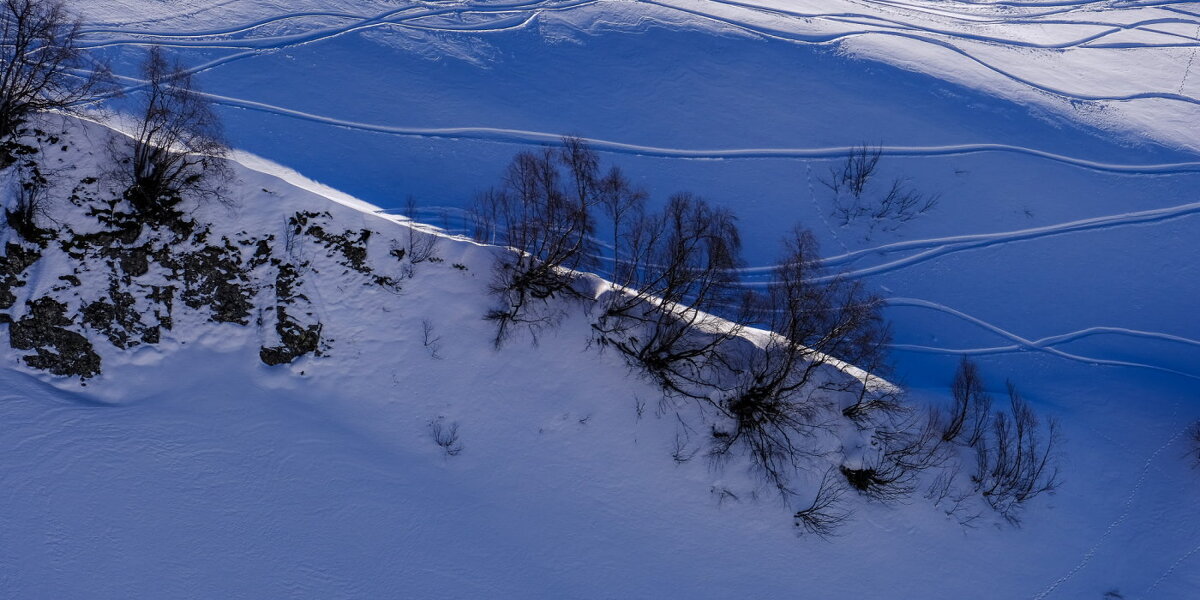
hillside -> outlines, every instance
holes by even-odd
[[[222,116],[233,147],[223,202],[186,201],[181,224],[115,235],[102,220],[106,201],[119,195],[106,174],[111,129],[97,122],[50,116],[33,145],[54,171],[53,240],[40,249],[1,229],[0,302],[12,294],[0,332],[4,511],[0,590],[11,597],[512,597],[581,598],[878,597],[1189,598],[1200,585],[1200,523],[1192,510],[1200,482],[1188,457],[1190,428],[1200,414],[1199,250],[1200,162],[1193,62],[1200,22],[1194,3],[753,2],[217,2],[182,5],[144,0],[77,2],[90,50],[111,61],[127,95],[106,105],[124,111],[139,99],[137,68],[147,43],[161,44],[189,62]],[[496,350],[488,290],[498,250],[461,237],[476,225],[465,210],[519,150],[558,145],[563,134],[577,134],[649,192],[656,208],[677,190],[691,190],[738,215],[748,264],[738,272],[747,290],[771,285],[780,236],[798,221],[814,231],[827,266],[883,297],[893,330],[890,358],[913,414],[950,404],[950,384],[962,356],[976,360],[993,396],[1012,380],[1040,415],[1060,423],[1062,486],[1031,501],[1015,527],[974,496],[962,512],[925,497],[936,471],[900,503],[847,495],[852,518],[829,538],[812,535],[793,521],[808,496],[780,500],[741,456],[711,462],[702,441],[720,428],[693,405],[673,404],[617,352],[595,344],[596,303],[572,303],[560,325],[533,340],[521,334]],[[937,202],[912,220],[840,219],[829,183],[853,147],[880,145],[880,166],[866,197],[884,195],[893,181]],[[836,411],[822,449],[796,484],[813,494],[824,466],[853,466],[876,450],[881,424],[856,425]],[[436,260],[414,263],[408,245],[414,230],[437,241]],[[597,296],[613,274],[603,259],[582,285]],[[450,453],[433,439],[453,428],[460,437]],[[828,366],[823,383],[854,380]]]

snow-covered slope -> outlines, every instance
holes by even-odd
[[[461,209],[496,177],[516,149],[544,143],[566,133],[584,136],[662,200],[675,190],[688,189],[732,208],[742,221],[751,268],[770,266],[780,236],[798,221],[816,231],[827,254],[891,298],[902,369],[914,384],[938,385],[954,361],[937,358],[967,350],[1009,348],[1020,351],[988,354],[1011,376],[1032,369],[1074,368],[1065,352],[1091,363],[1114,361],[1197,375],[1199,329],[1187,315],[1197,287],[1194,207],[1200,174],[1188,73],[1197,44],[1182,37],[1199,25],[1190,2],[1033,4],[937,2],[789,3],[762,9],[716,2],[287,3],[242,1],[173,7],[141,2],[83,2],[90,43],[114,61],[118,74],[134,77],[144,44],[165,43],[198,67],[202,84],[221,101],[234,144],[389,209],[415,196],[422,219],[462,231]],[[886,147],[879,180],[906,177],[914,188],[943,199],[934,213],[895,232],[867,232],[833,222],[822,180],[850,146],[866,142]],[[987,242],[945,244],[962,235],[991,236]],[[1140,266],[1171,260],[1166,273]],[[1069,310],[1030,310],[1053,303]],[[1098,226],[1079,228],[1073,223],[1094,219]],[[1021,302],[996,300],[1011,291]],[[1129,100],[1087,100],[1127,95]]]
[[[1067,484],[1055,497],[1037,501],[1020,530],[987,513],[969,527],[916,494],[909,504],[889,505],[851,499],[856,518],[831,542],[797,535],[789,510],[750,477],[740,459],[719,467],[703,459],[674,461],[684,421],[616,355],[590,348],[589,318],[581,308],[536,345],[523,338],[496,352],[490,345],[493,325],[483,320],[492,250],[463,240],[443,239],[437,250],[442,262],[422,263],[409,272],[390,252],[409,235],[404,217],[391,217],[261,159],[241,154],[228,192],[233,205],[196,205],[187,214],[209,232],[173,247],[183,257],[202,254],[203,245],[229,248],[249,269],[247,313],[242,326],[216,304],[176,302],[156,340],[121,349],[106,341],[106,328],[77,322],[66,328],[85,332],[101,360],[102,372],[84,380],[33,373],[22,362],[29,352],[9,351],[1,371],[5,428],[0,440],[5,456],[3,587],[8,595],[100,598],[157,595],[177,597],[672,597],[789,596],[850,597],[888,591],[902,597],[962,598],[985,586],[1004,598],[1050,593],[1087,597],[1115,587],[1173,594],[1197,584],[1187,565],[1196,525],[1184,499],[1200,487],[1183,459],[1182,404],[1139,406],[1114,391],[1171,399],[1171,390],[1145,381],[1124,390],[1109,382],[1036,389],[1039,398],[1063,395],[1052,412],[1063,417],[1071,449]],[[124,255],[104,251],[73,262],[67,253],[86,247],[77,235],[54,242],[16,288],[18,320],[34,313],[23,301],[52,296],[72,310],[105,293],[108,277],[128,273]],[[105,130],[89,124],[74,134],[70,122],[59,140],[82,140],[64,152],[48,147],[47,161],[73,165],[58,174],[66,184],[85,178],[104,157]],[[276,346],[279,306],[302,325],[320,323],[320,347],[289,365],[266,366],[260,348]],[[130,279],[142,322],[162,313],[141,294],[155,284],[179,286],[176,299],[204,286],[206,267],[173,284],[152,249],[150,270]],[[459,427],[461,453],[447,457],[431,438],[431,423]],[[62,226],[87,234],[79,202],[58,202],[53,213]],[[290,294],[281,293],[275,258],[300,267]],[[336,237],[364,241],[366,261],[355,263]],[[289,237],[300,215],[322,229]],[[155,235],[146,230],[131,247],[156,248]],[[101,179],[76,196],[103,198]],[[913,400],[942,402],[940,392]],[[1102,442],[1110,451],[1079,451]]]
[[[768,496],[752,500],[743,470],[670,459],[678,425],[653,410],[659,396],[614,356],[587,349],[587,322],[578,315],[540,343],[492,352],[482,315],[489,249],[447,240],[441,264],[423,265],[397,294],[373,286],[308,239],[320,275],[303,291],[333,340],[328,355],[274,368],[261,364],[259,347],[276,343],[267,309],[263,327],[191,323],[154,345],[123,351],[97,343],[105,373],[83,383],[29,374],[12,352],[0,372],[5,456],[0,591],[15,597],[709,597],[1100,598],[1111,589],[1128,598],[1190,598],[1200,586],[1200,523],[1192,511],[1200,486],[1186,459],[1186,428],[1200,413],[1200,322],[1193,317],[1200,290],[1200,164],[1194,59],[1200,10],[1191,2],[590,2],[213,1],[91,0],[73,3],[85,16],[89,43],[129,79],[149,43],[163,43],[201,70],[199,80],[220,104],[234,145],[267,158],[239,154],[234,208],[208,207],[195,214],[230,234],[283,236],[289,215],[329,211],[333,231],[371,229],[370,256],[387,258],[391,239],[405,239],[404,219],[375,212],[418,198],[421,220],[462,232],[462,206],[496,179],[515,150],[581,134],[661,199],[687,188],[737,211],[747,239],[749,285],[765,282],[780,234],[799,220],[815,230],[829,260],[888,298],[896,335],[895,359],[915,403],[942,403],[958,356],[976,356],[994,389],[1011,377],[1043,414],[1061,419],[1065,443],[1064,486],[1029,511],[1020,530],[993,522],[968,530],[916,495],[908,506],[856,503],[857,518],[832,542],[796,536],[789,510]],[[882,143],[881,182],[896,177],[942,199],[936,209],[892,232],[836,223],[822,180],[852,145]],[[463,454],[445,458],[430,439],[429,422],[459,423]],[[423,341],[426,321],[439,339],[436,359]],[[30,294],[66,285],[34,276]],[[270,161],[348,192],[334,192]]]

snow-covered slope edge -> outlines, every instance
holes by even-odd
[[[250,264],[259,250],[249,239],[275,235],[271,256],[309,264],[292,294],[280,291],[278,265],[257,264],[261,298],[246,310],[246,325],[209,322],[217,312],[235,319],[237,305],[216,286],[213,303],[189,310],[180,296],[158,341],[119,350],[99,331],[87,333],[102,361],[102,373],[85,381],[30,376],[14,350],[0,376],[7,428],[0,438],[9,466],[3,470],[5,523],[0,585],[16,596],[358,596],[727,597],[731,594],[849,596],[888,586],[902,596],[960,597],[978,584],[979,575],[946,579],[945,568],[967,571],[981,559],[999,565],[996,584],[1014,595],[1050,584],[1074,565],[1074,555],[1046,542],[1057,528],[1097,522],[1110,509],[1035,512],[1026,531],[969,531],[921,501],[905,507],[855,503],[859,521],[832,545],[795,538],[787,512],[735,464],[715,470],[700,457],[679,464],[670,457],[676,441],[689,435],[652,387],[634,378],[619,357],[587,349],[588,322],[580,310],[535,346],[522,341],[495,353],[488,344],[492,327],[482,319],[492,249],[447,240],[440,248],[441,263],[417,265],[410,278],[390,251],[404,240],[404,225],[348,198],[310,192],[321,187],[262,163],[237,171],[228,206],[200,205],[188,216],[214,228],[203,247],[218,247],[200,273],[234,254]],[[108,293],[109,274],[143,286],[167,285],[154,266],[139,276],[137,252],[101,255],[110,261],[76,262],[52,247],[14,289],[20,301],[53,295],[73,311]],[[322,357],[302,356],[287,366],[264,366],[259,347],[278,347],[279,297],[293,298],[284,311],[302,327],[321,324]],[[46,146],[47,161],[75,165],[59,174],[70,191],[103,161],[104,130],[88,126],[75,139],[89,140],[64,152]],[[462,454],[445,458],[431,439],[430,422],[459,426]],[[83,232],[73,204],[61,197],[52,214]],[[287,235],[298,212],[327,234]],[[356,269],[352,242],[362,241],[369,273]],[[889,568],[877,579],[862,576],[862,564]],[[1064,502],[1095,494],[1095,485],[1074,489]],[[138,315],[158,314],[139,292]],[[99,179],[78,193],[104,195]],[[1187,586],[1187,575],[1165,579],[1166,585]],[[0,328],[0,346],[8,347],[8,328]],[[122,247],[153,241],[146,235]]]

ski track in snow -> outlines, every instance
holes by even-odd
[[[1176,206],[1102,216],[1045,226],[1010,231],[901,241],[853,251],[820,259],[825,267],[844,267],[870,257],[908,251],[920,251],[900,259],[855,270],[843,271],[814,280],[827,281],[836,278],[858,278],[883,274],[958,252],[1081,232],[1164,222],[1187,217],[1200,213],[1200,201]],[[782,265],[764,265],[739,269],[739,274],[752,276],[770,276]],[[769,278],[745,283],[749,286],[760,286],[769,283]]]
[[[801,37],[774,31],[765,27],[740,22],[695,10],[649,0],[641,1],[672,9],[766,37],[796,43],[827,44],[855,37],[868,35],[891,36],[913,40],[946,49],[1010,81],[1021,84],[1031,89],[1069,101],[1122,102],[1137,100],[1168,100],[1200,105],[1200,99],[1169,91],[1150,91],[1128,94],[1093,94],[1082,92],[1075,92],[1045,84],[1023,77],[992,64],[949,42],[924,35],[895,31],[877,31],[843,32],[822,36],[811,36]]]
[[[405,137],[445,139],[466,139],[517,145],[560,145],[563,134],[514,129],[483,127],[461,127],[427,128],[380,125],[333,118],[269,104],[222,95],[202,93],[218,104],[303,120],[346,129]],[[1173,175],[1200,172],[1200,161],[1149,164],[1113,163],[1090,160],[1018,145],[986,143],[933,146],[879,146],[882,155],[894,157],[934,157],[957,156],[986,153],[1006,153],[1024,155],[1093,171],[1129,175]],[[762,148],[690,149],[649,146],[585,137],[584,141],[599,152],[657,158],[703,160],[774,159],[842,159],[855,147],[849,146],[814,148]],[[129,87],[127,92],[143,88],[144,82],[127,77],[120,77],[126,81],[138,81],[137,85]]]
[[[1048,344],[1039,344],[1039,341],[1031,340],[963,312],[932,301],[914,298],[894,297],[883,300],[889,306],[906,306],[930,309],[961,319],[1014,342],[1023,349],[1042,352],[1061,358],[1094,366],[1106,366],[1138,368],[1176,375],[1190,379],[1200,380],[1200,373],[1190,373],[1156,365],[1129,361],[1098,358],[1080,355],[1057,349]],[[1193,340],[1189,340],[1168,334],[1154,334],[1147,332],[1136,332],[1145,333],[1152,337],[1167,336],[1186,343],[1198,343]],[[961,351],[931,348],[923,348],[917,351],[939,352],[958,355]],[[1128,333],[1137,331],[1118,328],[1102,328]]]
[[[1051,225],[1012,231],[903,241],[851,252],[823,259],[823,265],[834,267],[848,265],[870,256],[885,255],[897,252],[921,250],[917,253],[897,260],[857,270],[840,273],[837,277],[854,278],[883,274],[957,252],[1080,232],[1163,222],[1191,216],[1200,213],[1200,201],[1176,206],[1097,217]],[[742,272],[747,274],[774,271],[778,265],[746,268]]]
[[[996,354],[1016,352],[1032,348],[1041,348],[1058,345],[1097,335],[1115,335],[1163,341],[1200,347],[1200,341],[1171,334],[1115,327],[1098,326],[1047,337],[1032,341],[1029,346],[1013,345],[982,348],[958,349],[951,349],[905,344],[892,344],[892,348],[910,351],[957,354],[967,356]]]
[[[704,0],[699,4],[710,6],[710,10],[677,5],[663,0],[639,0],[639,3],[677,12],[755,35],[796,43],[826,45],[861,36],[893,36],[943,48],[1004,78],[1033,90],[1069,101],[1126,102],[1137,100],[1163,100],[1200,105],[1200,100],[1184,93],[1182,84],[1176,89],[1148,90],[1124,94],[1103,94],[1062,88],[1018,75],[960,48],[954,42],[978,43],[1015,48],[1054,50],[1101,48],[1126,50],[1197,47],[1198,41],[1185,35],[1150,31],[1155,35],[1179,38],[1179,42],[1148,44],[1122,43],[1103,45],[1095,43],[1102,38],[1124,31],[1147,31],[1146,26],[1173,23],[1200,25],[1200,21],[1179,17],[1140,19],[1130,23],[1105,24],[1096,21],[1056,20],[1053,24],[1066,27],[1107,27],[1106,30],[1066,42],[1046,44],[937,28],[913,22],[888,19],[865,13],[804,13],[726,0]],[[557,3],[541,0],[497,5],[465,5],[429,8],[414,4],[369,16],[358,16],[346,13],[314,11],[287,13],[237,26],[211,30],[138,32],[134,30],[93,28],[87,30],[88,35],[123,34],[141,38],[102,40],[87,46],[93,48],[126,45],[156,44],[179,47],[244,49],[248,50],[193,67],[192,72],[199,72],[267,51],[312,43],[385,25],[412,26],[412,21],[450,15],[459,16],[527,12],[527,19],[506,18],[499,23],[487,22],[457,26],[413,26],[418,28],[448,31],[483,33],[527,26],[544,12],[568,11],[600,3],[604,0],[577,0]],[[359,19],[354,23],[292,35],[239,41],[225,39],[208,41],[194,38],[225,36],[252,31],[268,24],[297,19],[315,17]],[[793,25],[820,21],[857,24],[867,20],[870,28],[845,31],[802,33],[802,24],[788,29],[762,25],[717,14],[721,8],[742,10],[787,19]],[[1035,28],[1052,24],[1027,17],[992,21],[1009,25],[1027,23]],[[916,10],[919,6],[897,3],[873,3],[877,5]],[[1161,4],[1138,4],[1125,6],[1142,9]],[[1180,72],[1186,82],[1186,69]],[[970,25],[981,25],[977,19]]]

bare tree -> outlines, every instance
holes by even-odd
[[[814,454],[810,437],[827,426],[817,420],[832,407],[833,392],[860,389],[860,403],[868,402],[867,398],[889,394],[887,390],[870,389],[869,383],[837,373],[842,382],[828,383],[829,377],[817,377],[831,361],[882,366],[888,331],[880,315],[880,301],[864,292],[862,286],[839,278],[823,279],[817,244],[810,232],[797,228],[787,243],[773,282],[759,299],[760,321],[770,326],[771,333],[761,348],[745,347],[745,351],[729,355],[738,385],[718,406],[729,424],[715,440],[714,453],[724,453],[740,446],[746,450],[755,469],[781,492],[788,493],[788,479],[800,467],[799,460]]]
[[[979,443],[986,430],[991,412],[992,398],[984,389],[982,378],[975,363],[964,357],[960,363],[952,385],[952,393],[954,405],[943,428],[942,439],[948,442],[954,441],[973,447]]]
[[[33,114],[56,110],[66,110],[79,101],[86,100],[106,86],[109,80],[108,71],[104,65],[89,60],[80,48],[81,23],[78,18],[70,14],[61,0],[4,0],[0,10],[0,138],[8,141]]]
[[[631,220],[635,222],[645,211],[645,204],[649,196],[644,189],[633,186],[618,167],[613,167],[599,183],[599,203],[610,222],[612,233],[613,270],[615,279],[622,279],[624,275],[618,274],[622,267],[620,252],[622,245],[619,239],[628,233],[625,229]]]
[[[738,337],[750,315],[744,294],[738,286],[741,244],[735,218],[728,210],[714,207],[701,198],[686,193],[673,196],[661,214],[640,215],[619,240],[618,254],[623,257],[615,275],[615,288],[602,299],[601,314],[593,325],[602,346],[614,346],[669,394],[709,401],[712,390],[728,390],[732,384],[720,357],[725,343]],[[717,312],[729,315],[725,320],[715,316]]]
[[[205,199],[220,198],[221,184],[229,175],[222,160],[228,149],[222,138],[222,128],[210,101],[198,92],[192,74],[177,62],[169,61],[161,48],[152,47],[142,67],[142,73],[147,82],[144,98],[131,139],[118,141],[114,151],[120,163],[126,186],[125,196],[137,216],[153,221],[165,221],[178,215],[176,208],[185,196],[195,196]]]
[[[549,307],[548,301],[556,297],[577,295],[573,287],[580,271],[591,267],[594,254],[591,236],[594,226],[591,210],[597,201],[597,182],[598,156],[578,138],[564,138],[564,148],[519,153],[508,167],[503,187],[485,192],[479,197],[473,209],[476,239],[489,243],[500,242],[510,247],[511,251],[500,254],[495,265],[492,293],[501,299],[501,305],[489,312],[487,318],[498,323],[494,343],[498,348],[508,336],[514,324],[527,325],[536,335],[537,329],[555,323],[560,312]]]
[[[1058,430],[1056,421],[1050,420],[1044,430],[1034,411],[1023,399],[1015,387],[1009,382],[1008,389],[1010,403],[1009,412],[997,411],[993,414],[990,432],[975,446],[977,467],[973,480],[977,490],[994,510],[1013,524],[1019,524],[1019,512],[1027,501],[1043,493],[1053,491],[1059,484],[1057,461]]]

